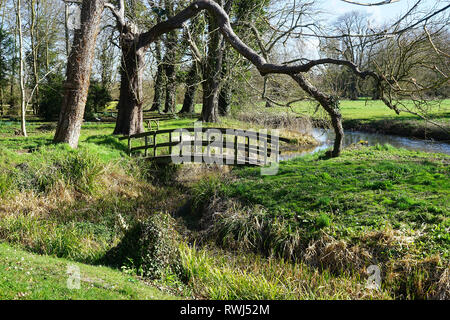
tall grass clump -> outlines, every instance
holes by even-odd
[[[32,190],[41,193],[48,193],[59,184],[82,194],[93,194],[96,190],[98,186],[98,179],[105,167],[98,157],[84,150],[66,150],[62,147],[50,149],[50,148],[41,150],[35,155],[27,161],[17,164],[10,173],[14,178],[16,188],[20,191]]]
[[[83,228],[74,222],[72,223],[61,224],[56,221],[47,221],[31,216],[17,215],[19,216],[9,216],[3,217],[0,221],[0,239],[10,243],[19,244],[26,250],[39,254],[52,255],[77,261],[91,263],[98,261],[107,251],[111,247],[112,234],[107,237],[103,236],[99,237],[95,228]]]
[[[255,124],[259,126],[271,128],[281,128],[295,131],[303,133],[310,133],[313,128],[311,120],[309,117],[302,116],[298,116],[294,114],[290,113],[271,113],[264,111],[255,110],[250,112],[240,112],[235,115],[236,119],[243,122]]]
[[[268,258],[246,252],[231,253],[206,246],[200,248],[182,243],[180,249],[183,266],[186,271],[188,282],[188,287],[192,290],[195,297],[202,299],[240,300],[255,300],[280,299],[284,300],[299,299],[390,299],[389,294],[383,290],[378,291],[365,289],[364,284],[365,279],[361,279],[356,275],[348,275],[334,276],[326,271],[318,272],[301,263],[293,263],[282,259]]]

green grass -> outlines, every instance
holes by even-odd
[[[0,242],[0,299],[60,300],[121,300],[140,299],[145,300],[162,299],[175,299],[175,297],[164,293],[155,288],[145,284],[134,276],[105,267],[87,265],[53,257],[31,254],[20,249],[12,247]],[[79,289],[68,289],[67,282],[69,277],[68,270],[69,265],[79,267],[81,279]]]
[[[449,266],[450,256],[450,185],[449,156],[409,151],[386,146],[374,146],[345,151],[338,159],[322,160],[319,154],[281,163],[278,174],[274,176],[261,176],[259,168],[236,168],[230,177],[207,178],[194,186],[194,210],[207,216],[208,226],[203,236],[221,246],[241,251],[250,251],[318,265],[337,273],[347,270],[359,273],[365,265],[381,263],[388,275],[401,264],[430,265],[422,261],[433,261],[428,272],[421,269],[416,272],[431,282]],[[413,285],[407,289],[394,289],[397,285],[394,280],[386,286],[394,296],[413,297],[426,297],[427,293],[419,292],[416,281],[400,280]],[[314,251],[308,252],[307,248],[313,244]],[[410,275],[402,274],[409,280]]]
[[[376,120],[389,119],[417,120],[421,120],[420,118],[414,115],[406,113],[402,113],[398,116],[394,111],[390,109],[380,100],[370,100],[360,99],[355,101],[347,100],[341,100],[341,111],[344,119]],[[441,119],[446,121],[450,121],[450,99],[439,101],[432,101],[426,108],[431,119]],[[313,114],[316,108],[316,103],[300,102],[293,105],[293,110],[300,113]],[[407,107],[414,110],[414,105],[412,101],[402,101],[405,105]],[[276,107],[274,108],[280,111],[282,110],[286,111],[286,109]]]
[[[407,233],[421,230],[422,234],[413,245],[418,254],[429,255],[437,253],[446,259],[450,258],[450,239],[447,234],[450,224],[450,173],[448,165],[450,159],[447,155],[429,154],[379,146],[344,152],[340,158],[329,160],[319,160],[316,155],[281,163],[278,174],[274,176],[260,176],[258,169],[235,169],[236,180],[220,184],[207,184],[206,188],[219,189],[213,191],[222,193],[225,198],[236,198],[245,206],[263,206],[266,219],[282,219],[293,230],[301,230],[303,235],[307,240],[313,238],[323,230],[339,238],[353,239],[373,230],[381,230],[388,227]],[[198,197],[205,197],[205,192]]]

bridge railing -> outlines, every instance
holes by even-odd
[[[168,158],[179,159],[183,162],[206,162],[220,159],[227,164],[266,164],[269,162],[279,160],[279,141],[288,142],[290,140],[262,132],[251,131],[227,128],[183,128],[179,129],[174,129],[156,130],[124,137],[120,140],[128,139],[128,151],[130,155],[139,152],[143,152],[146,157],[157,159],[158,158]],[[144,145],[133,146],[133,141],[143,139]],[[163,148],[169,152],[157,152]],[[275,159],[271,159],[274,154]]]

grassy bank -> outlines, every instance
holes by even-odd
[[[221,247],[245,250],[302,262],[339,274],[346,271],[362,274],[370,264],[381,265],[384,277],[384,288],[395,297],[410,298],[427,298],[449,294],[448,264],[450,251],[449,172],[448,167],[449,157],[444,155],[419,153],[379,146],[346,151],[339,159],[321,160],[317,155],[282,163],[277,176],[260,176],[259,169],[239,169],[234,171],[232,176],[206,179],[195,186],[194,210],[203,212],[204,226],[201,237],[206,241],[212,240]]]
[[[145,284],[135,276],[105,267],[92,266],[58,258],[37,255],[0,243],[0,299],[59,300],[73,300],[77,299],[90,300],[115,300],[146,299],[150,300],[157,299],[175,299],[175,297],[164,293],[157,289]],[[67,285],[70,274],[67,272],[76,267],[80,270],[80,289],[69,289]]]

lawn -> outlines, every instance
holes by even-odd
[[[153,287],[145,284],[134,276],[110,268],[98,266],[92,266],[71,261],[43,255],[31,254],[18,248],[12,247],[4,243],[0,243],[0,299],[58,300],[129,300],[133,299],[146,300],[157,300],[175,299],[175,297],[164,293]],[[80,289],[76,288],[76,281],[70,282],[74,287],[69,290],[68,281],[72,269],[80,272]],[[76,272],[71,275],[76,277]]]
[[[417,116],[406,113],[402,113],[398,116],[394,111],[390,109],[380,100],[371,100],[361,99],[356,101],[346,100],[342,100],[340,105],[343,118],[348,120],[352,119],[369,120],[397,119],[410,120],[422,120]],[[429,118],[434,119],[441,119],[446,121],[450,121],[450,99],[439,101],[431,101],[425,108],[429,113]],[[316,108],[316,103],[306,102],[301,102],[293,104],[293,111],[312,115]],[[414,106],[413,101],[402,101],[405,105],[407,107],[413,110]],[[275,109],[279,109],[277,106]]]

